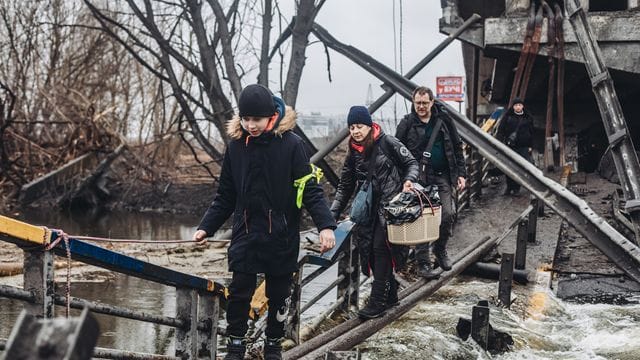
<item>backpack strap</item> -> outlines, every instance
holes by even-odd
[[[428,168],[430,161],[431,155],[431,151],[433,147],[442,125],[442,121],[440,117],[436,117],[435,121],[436,121],[434,128],[431,134],[422,156],[421,161],[421,170],[425,175]]]

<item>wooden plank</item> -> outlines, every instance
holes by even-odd
[[[51,232],[43,227],[33,225],[0,215],[0,233],[5,234],[11,237],[33,244],[38,244],[40,245],[49,243],[51,239]]]
[[[184,287],[212,293],[223,296],[224,292],[224,286],[214,281],[184,273],[140,260],[126,255],[75,239],[71,238],[69,241],[72,258],[86,263],[121,273],[145,279],[166,285],[178,287]],[[57,255],[66,256],[65,243],[61,241],[53,250]]]

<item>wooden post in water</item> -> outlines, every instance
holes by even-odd
[[[33,251],[24,251],[24,290],[32,292],[35,296],[35,300],[33,303],[25,302],[24,307],[28,314],[40,317],[49,318],[54,317],[54,258],[52,251],[42,251],[42,249],[38,249]]]
[[[539,214],[540,210],[543,206],[542,202],[537,198],[533,197],[531,201],[531,205],[533,206],[533,210],[529,213],[528,218],[528,228],[527,233],[528,231],[527,241],[530,243],[535,243],[537,234],[537,221]]]
[[[175,345],[175,356],[188,360],[197,359],[198,337],[197,323],[198,319],[198,295],[196,290],[181,288],[176,288],[176,319],[184,323],[183,327],[176,328]]]
[[[473,306],[472,310],[471,331],[471,338],[475,341],[485,350],[488,348],[490,323],[489,320],[490,312],[488,307],[488,303],[481,301],[477,306]]]
[[[498,298],[502,306],[509,308],[511,301],[511,291],[512,287],[514,255],[509,253],[502,253],[501,268],[499,284]]]
[[[520,270],[525,269],[526,259],[527,244],[529,233],[529,221],[526,217],[520,221],[518,226],[516,244],[515,268]],[[535,211],[531,211],[530,214],[534,212]]]

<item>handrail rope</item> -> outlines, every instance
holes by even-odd
[[[127,243],[142,243],[165,244],[190,243],[197,242],[194,240],[175,239],[163,240],[152,240],[130,239],[124,239],[108,238],[100,237],[84,236],[70,235],[70,237],[75,239],[102,242]],[[226,239],[209,239],[208,242],[229,242],[232,240]]]

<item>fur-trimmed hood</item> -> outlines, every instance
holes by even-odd
[[[296,124],[297,114],[290,106],[286,106],[285,116],[281,120],[276,129],[271,131],[276,135],[281,136],[285,132],[294,128]],[[242,127],[240,121],[241,121],[239,115],[236,114],[232,119],[227,122],[226,127],[226,131],[229,137],[234,140],[241,139],[246,132]]]

